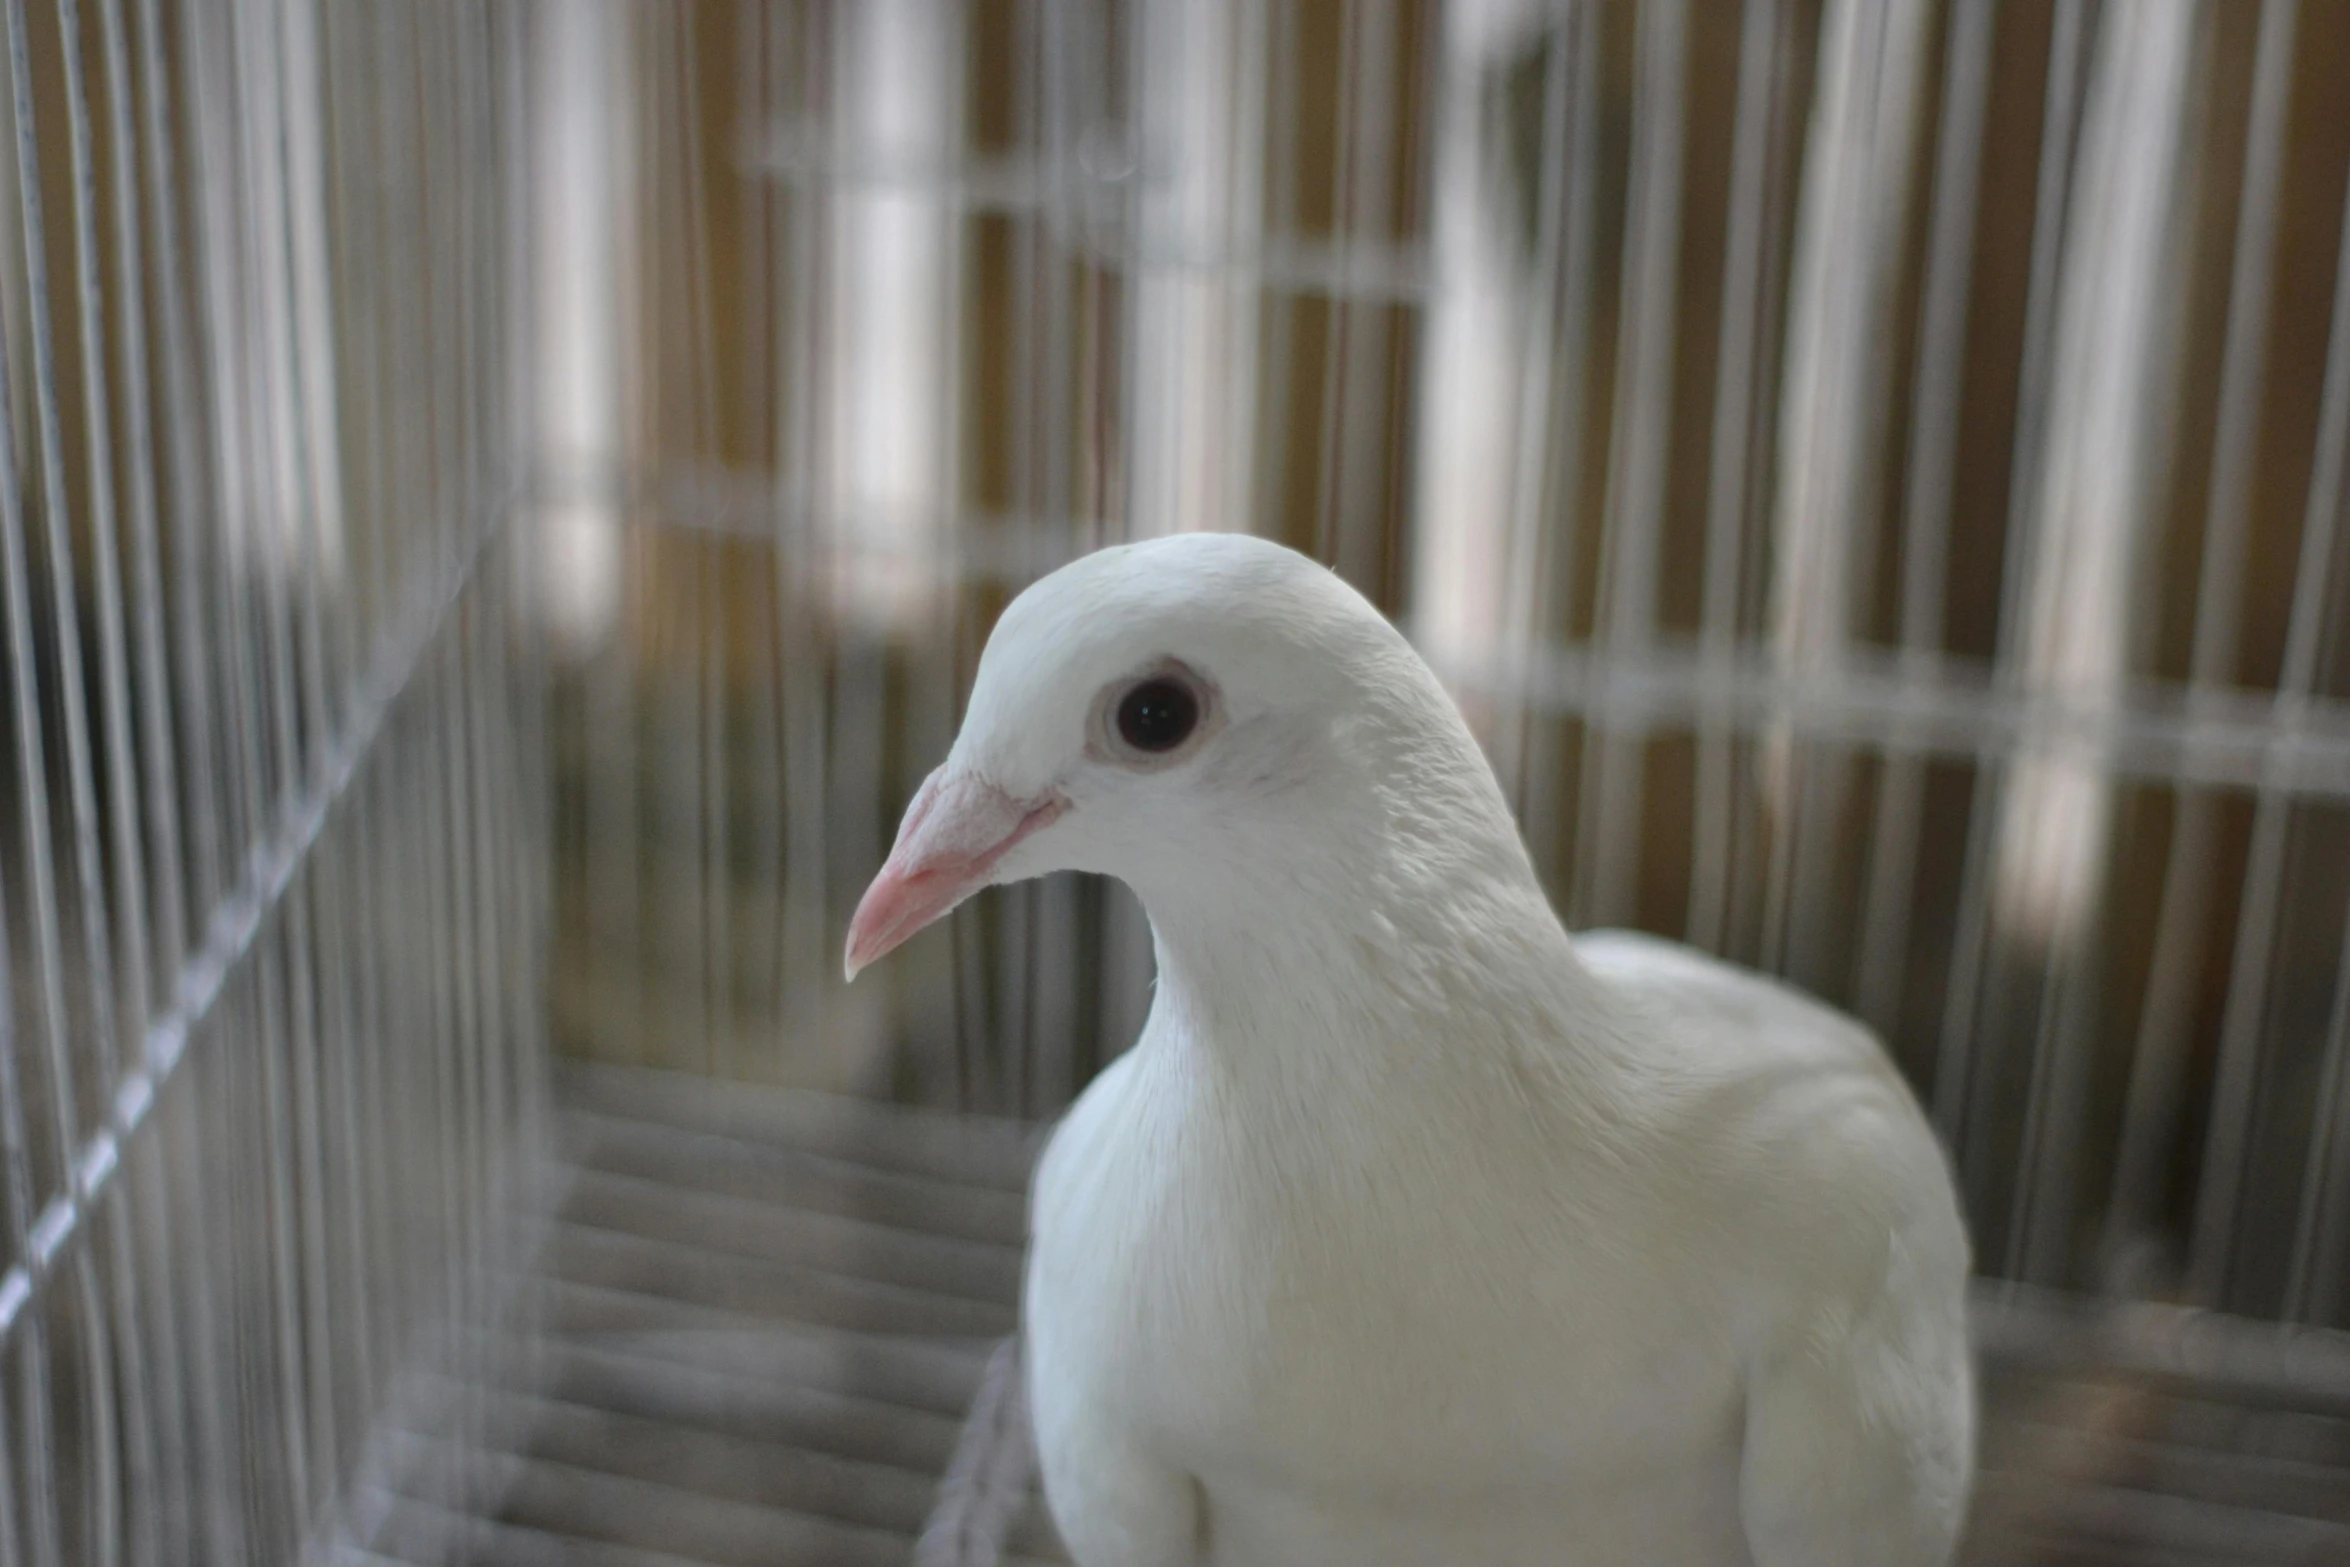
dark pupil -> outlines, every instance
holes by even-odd
[[[1196,700],[1188,688],[1171,680],[1152,680],[1139,685],[1123,698],[1116,717],[1122,738],[1136,749],[1147,752],[1163,752],[1179,746],[1191,733],[1199,717]]]

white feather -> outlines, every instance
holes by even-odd
[[[1150,912],[1161,977],[1140,1041],[1087,1090],[1050,1143],[1036,1182],[1023,1324],[1037,1446],[1049,1507],[1081,1567],[1511,1567],[1933,1567],[1949,1558],[1971,1480],[1975,1399],[1962,1308],[1969,1252],[1945,1163],[1914,1101],[1876,1041],[1855,1023],[1781,986],[1663,941],[1620,933],[1570,939],[1549,908],[1487,765],[1427,667],[1361,597],[1301,556],[1238,536],[1190,535],[1088,556],[1024,593],[995,630],[951,761],[1023,797],[1053,790],[1070,808],[997,867],[998,881],[1071,866],[1122,876]],[[1121,766],[1087,729],[1105,684],[1172,658],[1213,689],[1218,728],[1178,767]]]

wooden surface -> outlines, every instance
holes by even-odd
[[[906,1563],[993,1341],[1013,1327],[1030,1128],[598,1067],[562,1078],[561,1151],[568,1183],[536,1257],[513,1257],[514,1326],[461,1347],[441,1376],[416,1379],[384,1479],[354,1499],[368,1537],[346,1560],[501,1567],[780,1567]],[[2172,1567],[2350,1562],[2350,1353],[2339,1335],[2297,1336],[2152,1308],[2118,1314],[1986,1296],[1981,1313],[1987,1365],[1985,1466],[1967,1567]],[[1013,1539],[1015,1564],[1061,1559],[1043,1511],[1032,1503]]]

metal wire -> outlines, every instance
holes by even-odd
[[[1958,1147],[1996,1265],[2042,1283],[2094,1284],[2108,1239],[2187,1236],[2179,1179],[2201,1195],[2207,1260],[2268,1053],[2264,925],[2306,917],[2331,951],[2333,857],[2281,888],[2285,837],[2350,792],[2350,725],[2318,666],[2328,579],[2279,599],[2275,520],[2305,470],[2259,432],[2310,352],[2266,347],[2275,289],[2309,267],[2274,218],[2316,174],[2284,157],[2298,62],[2331,44],[2282,6],[2145,30],[2085,5],[2028,18],[1985,3],[1897,8],[1422,6],[1367,0],[1324,8],[1039,4],[933,31],[883,10],[687,8],[593,22],[630,105],[606,157],[619,275],[589,315],[634,320],[605,394],[624,411],[569,491],[626,566],[558,707],[572,713],[585,834],[563,851],[588,907],[555,994],[587,1053],[1039,1114],[1119,1046],[1141,974],[1118,894],[1056,887],[1005,894],[908,958],[902,983],[872,1001],[827,981],[823,951],[921,761],[943,742],[954,690],[999,595],[1096,540],[1201,523],[1254,527],[1320,552],[1408,622],[1472,706],[1563,904],[1580,918],[1650,922],[1787,971],[1885,1028]],[[2081,357],[2098,249],[2221,224],[2233,248],[2174,243],[2145,263],[2149,317],[2187,345],[2119,392],[2124,418],[2194,446],[2108,496],[2045,448]],[[2049,664],[2060,572],[2092,546],[2142,590],[2093,689]],[[2095,830],[2059,869],[2013,847],[2046,775],[2081,765]],[[2237,625],[2291,624],[2282,681],[2244,678]],[[2220,380],[2207,429],[2169,423],[2206,353]],[[2261,797],[2241,899],[2226,823]],[[2194,957],[2218,940],[2240,955],[2224,1004]],[[2206,1260],[2199,1297],[2248,1309],[2282,1274],[2242,1295]],[[2152,191],[2128,235],[2113,229],[2116,179]],[[2305,1121],[2290,1133],[2319,1185],[2333,1146]],[[2161,48],[2187,61],[2176,93],[2138,82]],[[766,553],[773,592],[737,592],[737,563]],[[2161,917],[2114,923],[2125,880]],[[773,986],[748,982],[745,950],[772,952]],[[761,1051],[765,1015],[805,1044]]]
[[[0,1564],[452,1560],[467,1552],[669,1551],[653,1522],[696,1519],[673,1555],[902,1560],[1008,1297],[1023,1124],[1052,1115],[1134,1035],[1150,986],[1148,925],[1122,889],[1070,878],[987,896],[852,991],[833,978],[844,919],[910,792],[950,739],[978,648],[1010,592],[1091,546],[1176,527],[1249,527],[1327,560],[1416,636],[1488,745],[1548,886],[1574,921],[1639,923],[1788,975],[1879,1028],[1953,1147],[2014,1363],[2148,1367],[2183,1326],[2032,1336],[2088,1294],[2217,1310],[2232,1334],[2350,1329],[2350,664],[2339,613],[2350,329],[2348,21],[2331,7],[1639,0],[1033,0],[964,9],[897,3],[10,0],[0,303]],[[2236,1349],[2161,1374],[2332,1409],[2330,1348],[2278,1370]],[[1998,1539],[2082,1540],[2020,1479],[1989,1512]],[[753,1412],[718,1396],[733,1356],[786,1355]],[[2339,1523],[2260,1505],[2271,1542]],[[727,1485],[772,1461],[791,1508]],[[864,1443],[820,1484],[795,1456]],[[650,1067],[743,1085],[702,1098]],[[627,1068],[562,1079],[554,1051]]]
[[[435,63],[404,82],[346,48],[352,15],[262,3],[168,12],[146,1],[21,0],[7,8],[11,243],[0,269],[0,542],[8,664],[7,823],[0,831],[0,1057],[8,1220],[0,1244],[0,1347],[10,1366],[0,1465],[0,1560],[46,1564],[287,1560],[327,1533],[396,1377],[461,1323],[494,1317],[489,1238],[522,1209],[544,1103],[506,1087],[541,1074],[543,810],[524,766],[530,684],[501,649],[516,599],[508,520],[524,492],[504,303],[516,147],[492,95],[526,40],[475,6],[422,21]],[[366,102],[407,102],[434,100],[437,147],[361,159]],[[387,286],[444,328],[431,354],[399,367],[377,349]],[[385,786],[431,727],[457,737],[433,783],[465,782],[441,807]],[[381,918],[456,844],[438,917]],[[424,1023],[384,1004],[419,987],[470,997],[472,1012]],[[466,1078],[419,1097],[415,1064],[462,1034]],[[375,197],[406,182],[420,226],[395,239]],[[417,1180],[443,1182],[437,1212],[414,1207]],[[444,432],[429,448],[413,438],[428,407]]]
[[[943,741],[980,637],[1008,592],[1096,543],[1180,526],[1246,526],[1320,555],[1408,625],[1485,738],[1546,879],[1575,920],[1641,923],[1787,974],[1880,1028],[1957,1153],[1987,1271],[2004,1285],[2182,1298],[2261,1320],[2343,1325],[2350,874],[2350,727],[2329,575],[2331,494],[2317,395],[2341,353],[2271,323],[2340,319],[2332,249],[2286,215],[2336,210],[2344,152],[2304,130],[2334,100],[2341,24],[2297,7],[1675,4],[1037,2],[919,25],[896,9],[804,4],[585,14],[628,104],[605,167],[619,276],[576,320],[623,319],[607,434],[567,489],[616,561],[607,607],[554,679],[563,769],[556,1014],[566,1047],[593,1058],[1026,1117],[1051,1114],[1131,1035],[1150,972],[1140,915],[1115,887],[1052,885],[991,895],[900,956],[876,992],[839,990],[826,960],[898,809]]]

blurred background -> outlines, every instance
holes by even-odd
[[[848,989],[837,978],[846,920],[915,785],[944,751],[992,618],[1024,583],[1098,544],[1188,528],[1247,528],[1324,558],[1407,628],[1471,714],[1569,924],[1645,927],[1785,975],[1879,1028],[1952,1148],[1977,1243],[1990,1422],[1970,1563],[2350,1563],[2350,206],[2350,9],[2326,0],[445,0],[9,0],[0,220],[0,1563],[485,1562],[609,1567],[907,1561],[991,1345],[1014,1324],[1025,1177],[1038,1129],[1132,1038],[1149,1000],[1148,925],[1122,888],[1071,877],[988,894]],[[1012,1559],[1059,1554],[1032,1504]]]

